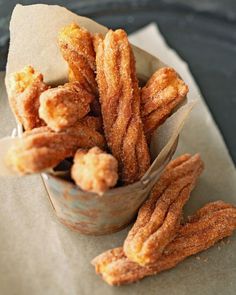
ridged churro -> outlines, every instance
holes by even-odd
[[[224,203],[221,201],[208,204],[201,209],[196,214],[189,218],[192,221],[187,223],[180,227],[176,237],[165,249],[162,255],[155,263],[150,266],[143,266],[131,261],[126,257],[122,247],[109,250],[96,257],[92,262],[95,267],[96,272],[109,284],[118,286],[120,285],[133,283],[147,276],[154,275],[174,267],[186,258],[207,249],[223,238],[231,235],[236,228],[236,207],[230,204]]]
[[[165,248],[174,238],[180,225],[180,221],[182,216],[182,211],[183,207],[188,200],[191,192],[195,186],[197,179],[203,170],[203,163],[199,155],[192,156],[187,154],[176,159],[169,164],[152,190],[148,199],[140,208],[137,219],[129,233],[124,243],[124,252],[129,259],[141,265],[149,265],[156,261],[162,254]]]
[[[106,35],[104,39],[99,37],[95,39],[97,74],[97,79],[99,90],[101,107],[105,134],[108,145],[112,153],[119,162],[119,168],[122,181],[126,184],[132,183],[138,180],[144,175],[150,164],[150,159],[149,152],[143,129],[140,113],[140,95],[138,86],[138,82],[136,77],[134,56],[126,34],[123,30],[118,30],[114,31],[110,30]]]
[[[172,68],[165,67],[158,70],[153,74],[141,91],[141,113],[144,129],[145,134],[149,142],[153,133],[172,113],[175,108],[183,101],[186,96],[188,92],[188,86],[184,82]]]
[[[105,141],[102,135],[94,129],[88,126],[81,121],[75,124],[75,125],[60,132],[55,132],[47,127],[42,127],[36,128],[31,131],[25,132],[22,138],[20,138],[16,144],[10,148],[6,156],[6,164],[18,173],[21,174],[37,173],[54,167],[67,157],[73,156],[78,148],[90,148],[94,146],[98,146],[104,149]]]
[[[77,24],[73,23],[68,25],[61,29],[58,35],[58,41],[61,52],[64,58],[67,62],[69,67],[69,81],[76,81],[80,83],[82,87],[88,91],[90,91],[94,94],[98,94],[97,84],[95,77],[95,68],[96,70],[95,61],[95,54],[93,46],[93,39],[91,34],[84,28],[79,27]]]

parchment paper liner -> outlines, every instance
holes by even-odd
[[[69,227],[82,233],[89,234],[103,234],[117,231],[126,226],[132,220],[141,204],[145,199],[167,163],[169,162],[176,148],[179,134],[189,114],[195,103],[194,101],[185,101],[184,105],[179,108],[156,132],[151,143],[151,153],[153,161],[151,167],[140,181],[128,186],[112,189],[101,196],[91,193],[86,193],[82,191],[75,185],[58,177],[52,173],[42,173],[42,178],[49,196],[51,202],[60,221]],[[65,25],[75,22],[84,27],[93,33],[106,33],[107,28],[87,18],[79,16],[62,7],[39,4],[27,6],[16,5],[11,18],[10,27],[10,45],[6,73],[6,84],[7,88],[8,75],[13,72],[21,70],[26,65],[31,65],[39,71],[43,73],[46,82],[53,85],[57,85],[67,81],[68,73],[68,68],[59,51],[57,44],[57,35],[59,30]],[[136,62],[136,68],[138,77],[143,80],[147,80],[157,69],[166,65],[157,58],[138,48],[133,46]]]

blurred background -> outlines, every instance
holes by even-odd
[[[213,116],[221,131],[234,163],[236,163],[236,0],[82,0],[68,1],[64,0],[53,1],[27,0],[23,1],[7,0],[0,0],[0,71],[4,71],[6,62],[9,39],[9,33],[8,29],[11,12],[16,4],[20,3],[24,5],[38,3],[55,4],[62,5],[75,12],[81,15],[87,16],[109,27],[114,28],[122,27],[129,33],[133,32],[138,29],[152,22],[157,23],[168,44],[177,51],[180,56],[187,62],[201,90],[207,104],[211,111]]]

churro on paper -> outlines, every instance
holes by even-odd
[[[124,243],[124,252],[129,259],[141,265],[148,265],[153,263],[158,260],[167,245],[173,240],[180,225],[180,221],[182,216],[182,211],[183,207],[188,200],[191,192],[195,186],[197,179],[203,170],[203,163],[199,155],[192,156],[188,154],[185,154],[172,161],[166,168],[159,180],[153,188],[147,201],[140,208],[137,219],[129,233]]]
[[[221,201],[207,204],[194,215],[188,219],[191,220],[180,227],[175,238],[165,249],[161,257],[156,262],[149,266],[142,266],[130,260],[126,257],[122,247],[109,250],[96,257],[92,262],[96,271],[108,284],[116,286],[133,283],[145,277],[157,274],[174,267],[186,258],[205,250],[212,246],[220,240],[231,235],[236,228],[236,207]]]

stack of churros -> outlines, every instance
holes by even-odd
[[[152,75],[143,88],[139,88],[139,83],[136,73],[134,55],[125,31],[120,29],[114,31],[109,30],[105,36],[98,34],[93,34],[74,23],[61,29],[58,35],[58,45],[65,61],[68,65],[68,83],[54,87],[45,83],[43,79],[43,75],[31,66],[26,66],[22,71],[9,75],[8,92],[11,108],[17,119],[24,126],[25,134],[14,147],[10,148],[6,161],[9,167],[19,174],[38,173],[54,168],[64,159],[74,157],[71,176],[73,181],[83,190],[102,194],[109,189],[117,185],[128,185],[140,180],[151,165],[149,146],[154,131],[171,115],[173,111],[185,98],[189,88],[172,68],[161,68]],[[108,175],[112,175],[112,180],[107,180]]]
[[[58,37],[58,45],[64,58],[68,65],[68,83],[52,87],[43,81],[43,75],[30,66],[26,66],[22,71],[10,75],[8,93],[12,110],[19,123],[23,125],[25,132],[15,145],[9,148],[6,158],[6,162],[12,170],[22,175],[41,172],[54,168],[64,160],[71,157],[71,178],[83,191],[95,193],[101,196],[110,189],[118,185],[123,186],[139,181],[151,165],[149,146],[154,132],[173,112],[184,100],[189,88],[173,69],[166,67],[157,70],[141,89],[136,73],[134,53],[124,30],[109,30],[105,36],[91,33],[75,24],[70,24],[60,31]],[[183,219],[183,208],[189,198],[204,167],[202,160],[198,154],[194,155],[185,154],[170,162],[153,188],[147,200],[140,208],[137,219],[121,247],[109,250],[96,257],[92,262],[97,273],[110,285],[121,285],[135,282],[143,278],[174,267],[185,258],[208,248],[224,237],[230,236],[236,228],[236,207],[220,201],[207,204],[186,220]]]
[[[198,154],[193,156],[186,154],[169,163],[163,173],[159,180],[155,185],[149,197],[139,210],[137,219],[124,242],[122,247],[111,249],[99,255],[92,260],[92,264],[95,268],[96,273],[100,275],[107,284],[114,286],[118,286],[133,283],[148,276],[154,275],[174,267],[186,258],[207,249],[220,240],[231,235],[236,228],[236,207],[222,201],[217,201],[206,204],[193,215],[183,221],[183,208],[190,196],[190,194],[196,184],[197,179],[203,170],[203,162]]]

